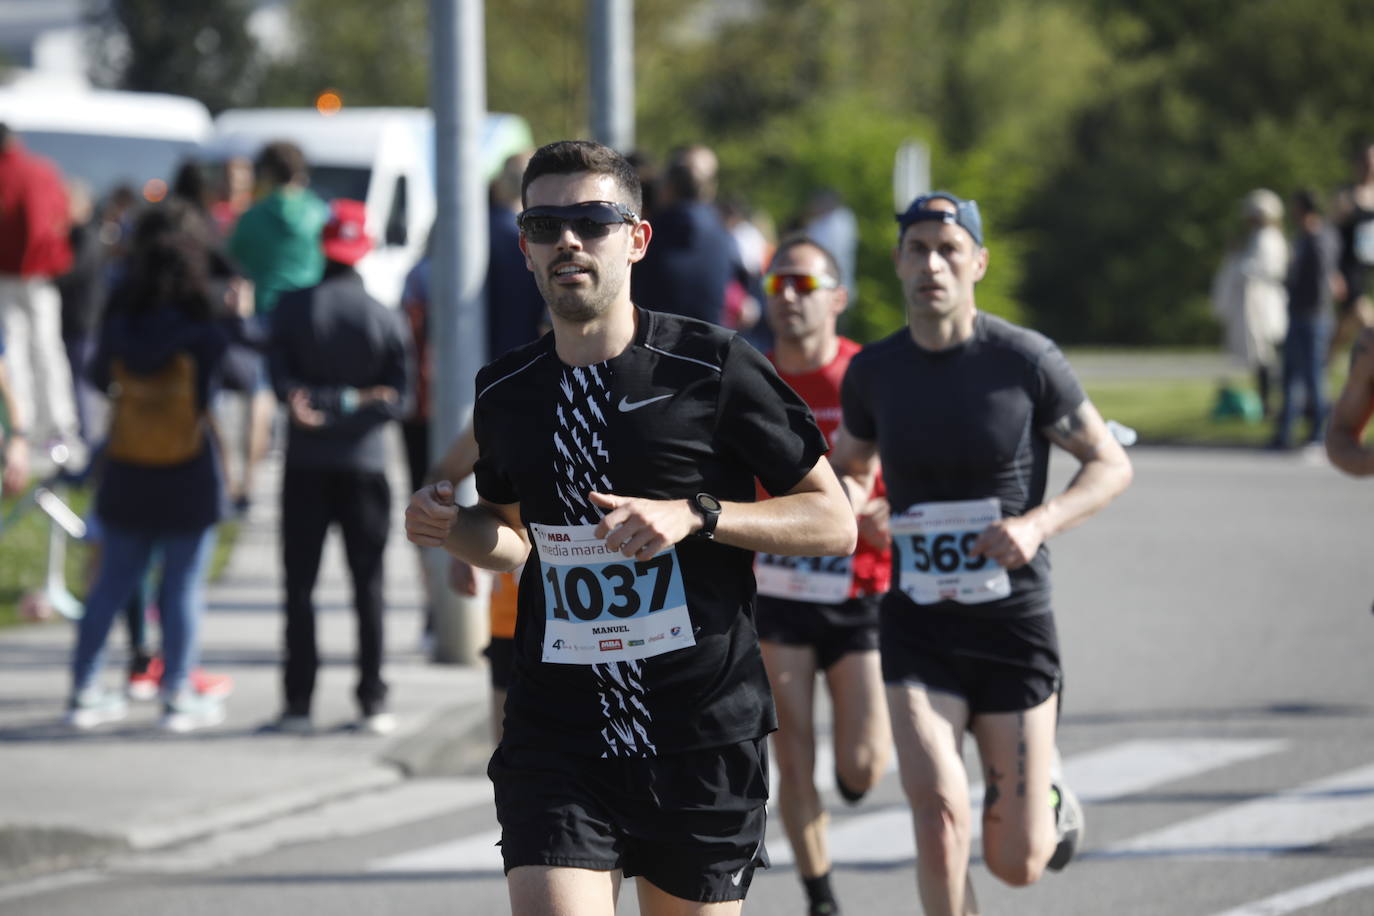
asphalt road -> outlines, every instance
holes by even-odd
[[[1298,455],[1186,450],[1136,450],[1136,485],[1106,513],[1054,543],[1057,604],[1068,678],[1060,741],[1068,773],[1086,804],[1089,837],[1082,855],[1067,871],[1022,891],[1005,888],[976,865],[973,878],[984,913],[1205,916],[1374,914],[1374,668],[1370,662],[1374,639],[1374,567],[1367,546],[1374,488]],[[416,816],[397,824],[401,798],[365,798],[210,839],[195,846],[128,859],[101,873],[58,876],[48,887],[0,901],[7,916],[144,916],[149,913],[242,914],[480,914],[508,912],[489,804],[479,779],[404,787],[404,792],[468,793],[474,802],[455,815],[428,818],[411,797]],[[917,913],[909,825],[895,777],[890,775],[858,809],[832,804],[837,890],[846,913]],[[769,846],[779,866],[758,876],[744,912],[763,915],[804,913],[800,889],[781,835]],[[636,913],[632,886],[627,884],[619,912]],[[1060,461],[1054,477],[1061,486],[1068,462]]]

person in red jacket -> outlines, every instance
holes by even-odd
[[[53,278],[65,273],[73,263],[69,242],[69,212],[66,192],[61,175],[52,163],[25,150],[15,134],[5,125],[0,123],[0,317],[6,338],[10,377],[16,400],[32,413],[32,433],[39,442],[52,437],[73,445],[80,441],[70,374],[61,333],[61,303]]]

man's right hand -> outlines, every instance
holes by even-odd
[[[405,513],[406,537],[418,546],[443,547],[457,520],[458,509],[454,502],[454,485],[445,480],[427,485],[414,493]]]

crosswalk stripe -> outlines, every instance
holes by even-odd
[[[1281,853],[1310,846],[1374,823],[1374,765],[1358,768],[1204,815],[1112,845],[1101,854],[1125,856],[1133,855],[1208,854],[1224,855]]]
[[[1064,766],[1066,781],[1085,803],[1128,795],[1143,789],[1276,752],[1285,745],[1281,740],[1231,740],[1185,739],[1181,740],[1138,740],[1117,744],[1066,759]],[[915,847],[909,807],[904,804],[832,822],[829,844],[832,861],[838,865],[897,865],[915,860]],[[778,820],[768,843],[770,858],[775,865],[789,865],[794,862],[792,851]],[[975,840],[981,833],[982,783],[969,786],[974,809],[973,828]]]
[[[500,828],[469,836],[452,842],[436,845],[370,862],[367,867],[368,872],[413,873],[442,873],[503,872],[503,861],[497,843],[500,839]]]
[[[1282,740],[1232,740],[1182,739],[1127,741],[1066,758],[1064,766],[1066,780],[1085,803],[1100,802],[1137,793],[1145,789],[1278,752],[1287,745]],[[891,805],[851,817],[836,817],[829,835],[831,855],[836,865],[898,865],[914,861],[915,853],[909,809],[904,805]],[[490,829],[464,838],[373,861],[366,866],[370,872],[435,873],[500,873],[499,829]],[[780,866],[794,863],[779,817],[771,819],[768,847],[771,861]],[[1336,801],[1342,791],[1369,785],[1359,774],[1374,778],[1374,768],[1355,772],[1326,786],[1317,785],[1307,790],[1307,797],[1325,791]],[[825,740],[818,745],[818,782],[833,781],[833,754]],[[975,838],[980,830],[982,783],[971,784]],[[1361,809],[1374,804],[1362,799]],[[1372,812],[1364,822],[1374,821]]]
[[[1369,867],[1280,893],[1259,901],[1228,910],[1214,916],[1279,916],[1319,904],[1339,896],[1374,885],[1374,867]]]

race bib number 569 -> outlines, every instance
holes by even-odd
[[[603,540],[595,535],[595,525],[557,526],[530,524],[542,568],[546,623],[542,661],[566,664],[590,664],[646,658],[695,644],[678,558],[673,547],[645,560],[632,560],[606,549]]]
[[[977,500],[938,502],[917,504],[892,519],[890,525],[895,552],[899,559],[899,588],[918,604],[930,604],[947,600],[968,604],[983,603],[1010,596],[1010,580],[1004,568],[982,556],[969,556],[972,545],[987,526],[1000,519],[1000,506],[995,498]]]

